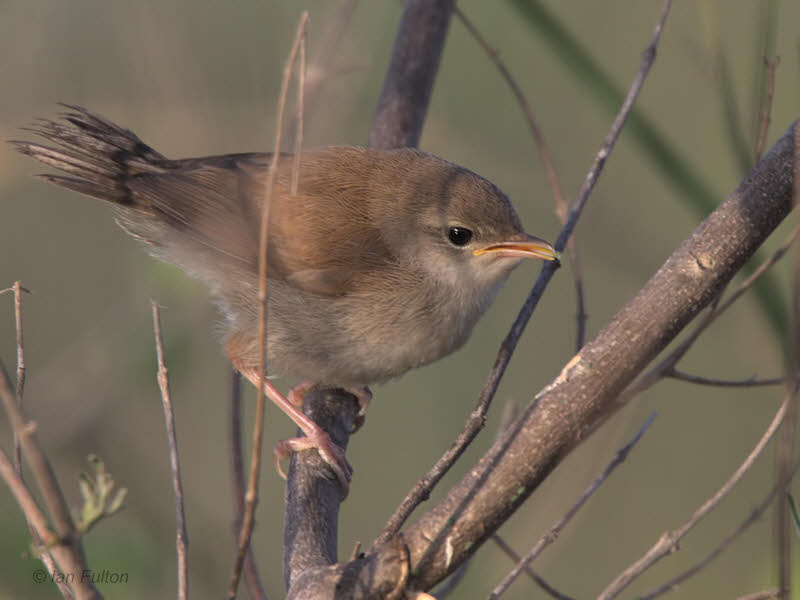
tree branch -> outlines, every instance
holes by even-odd
[[[379,148],[416,147],[419,141],[442,51],[455,0],[406,0],[404,12],[396,37],[391,60],[384,83],[368,143],[369,146]]]

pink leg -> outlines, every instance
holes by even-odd
[[[300,427],[306,437],[286,439],[277,443],[275,450],[275,461],[278,472],[286,479],[286,476],[280,465],[280,460],[287,457],[293,452],[313,449],[317,449],[322,459],[330,466],[337,478],[341,488],[343,497],[347,495],[353,470],[348,462],[342,449],[331,440],[328,434],[298,408],[298,406],[282,395],[269,380],[264,379],[264,393]],[[255,387],[259,386],[259,376],[256,369],[245,369],[240,371]]]
[[[359,411],[356,416],[353,431],[357,431],[363,424],[365,420],[366,412],[373,397],[371,390],[366,386],[349,386],[340,388],[353,395],[357,399],[359,406]],[[309,381],[304,381],[291,388],[288,395],[288,401],[299,408],[303,407],[305,394],[313,388],[316,384]]]

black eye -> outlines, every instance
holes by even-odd
[[[471,230],[463,227],[451,227],[448,231],[449,240],[456,246],[463,246],[470,242],[473,234]]]

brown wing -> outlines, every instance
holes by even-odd
[[[211,283],[220,280],[231,269],[257,282],[258,250],[261,212],[266,196],[266,177],[269,155],[230,155],[178,162],[179,167],[164,173],[135,175],[127,184],[135,205],[143,208],[168,227],[164,234],[156,236],[152,217],[141,220],[138,214],[128,211],[123,214],[122,223],[125,228],[154,247],[154,254]],[[342,179],[315,161],[313,154],[302,157],[299,193],[292,197],[288,190],[292,166],[290,157],[282,157],[270,208],[270,226],[268,232],[268,276],[317,295],[345,295],[357,279],[385,265],[391,259],[378,230],[371,226],[364,201],[362,186],[354,184],[355,177]]]

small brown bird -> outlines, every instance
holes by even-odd
[[[333,470],[346,494],[352,470],[340,448],[301,410],[303,393],[314,383],[353,391],[365,409],[371,395],[366,385],[381,382],[445,356],[462,346],[510,273],[523,257],[556,260],[558,255],[548,243],[526,233],[507,197],[495,185],[466,169],[415,149],[379,150],[354,147],[327,147],[301,153],[297,195],[289,193],[294,157],[282,154],[271,202],[268,235],[268,294],[267,373],[305,380],[285,397],[267,380],[265,393],[293,419],[307,436],[279,442],[275,461],[293,451],[316,448]],[[206,283],[224,314],[225,349],[234,367],[258,387],[259,344],[257,338],[259,232],[270,154],[253,153],[170,160],[142,142],[136,135],[81,107],[69,106],[63,122],[41,121],[29,129],[44,138],[51,146],[24,141],[11,142],[19,151],[67,174],[40,176],[48,181],[113,204],[122,229],[144,243],[152,254]]]

